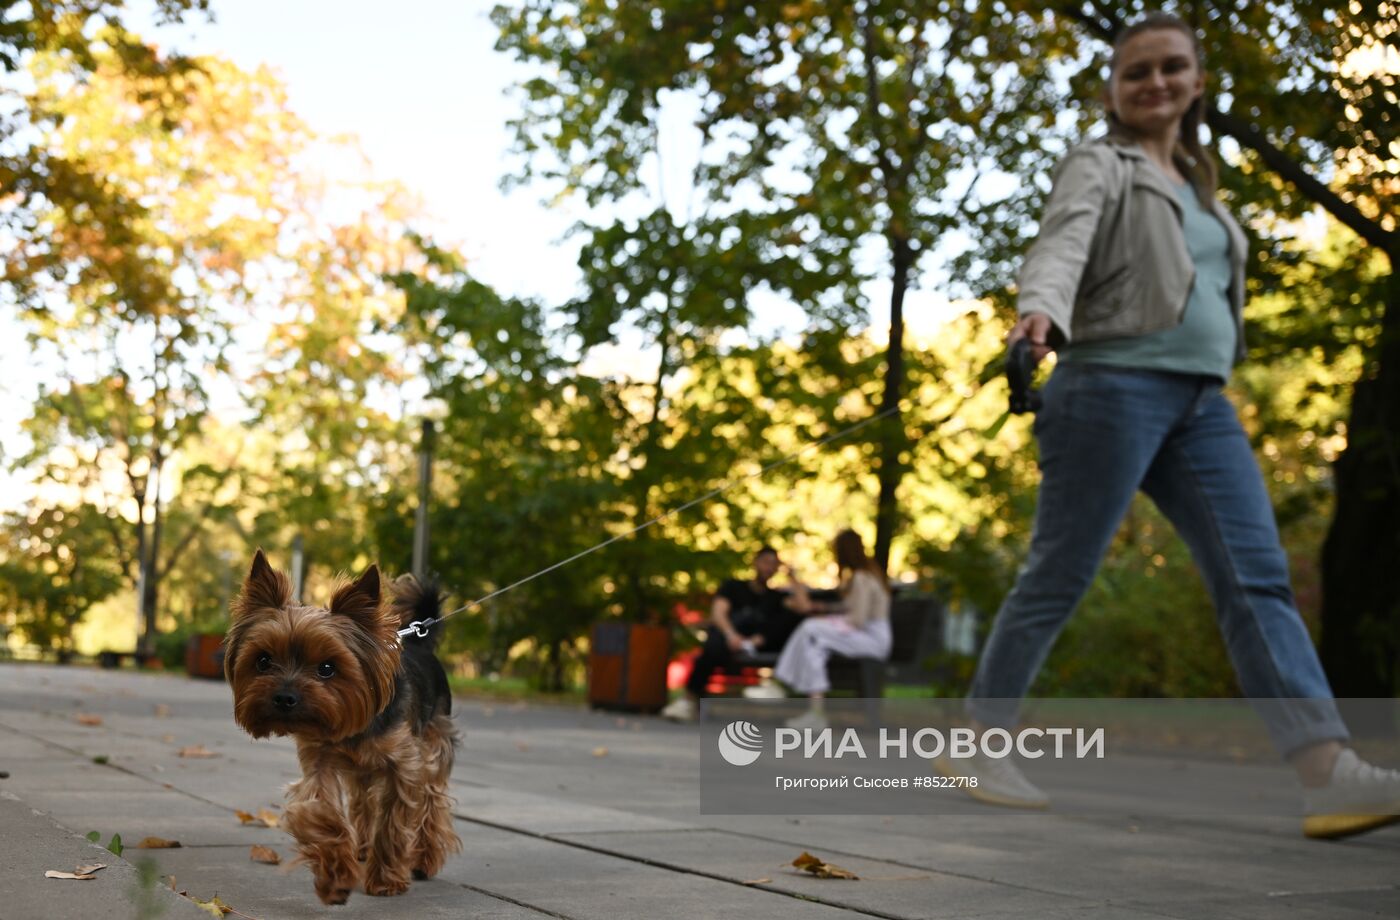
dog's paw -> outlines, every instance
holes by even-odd
[[[407,891],[410,885],[409,880],[396,878],[377,878],[367,880],[364,885],[366,894],[373,896],[397,896]]]
[[[351,893],[351,889],[330,881],[323,881],[318,879],[315,887],[318,898],[326,905],[342,905],[346,903]]]

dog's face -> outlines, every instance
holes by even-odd
[[[284,574],[273,569],[260,549],[240,594],[232,601],[232,623],[226,639],[225,674],[233,690],[235,721],[255,738],[286,734],[333,743],[363,731],[391,699],[400,658],[396,615],[382,599],[380,574],[374,565],[355,581],[337,588],[327,609],[292,603],[290,582]]]

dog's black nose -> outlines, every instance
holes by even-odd
[[[273,696],[274,705],[280,710],[285,711],[289,711],[296,707],[299,702],[299,696],[292,692],[284,690],[277,693]]]

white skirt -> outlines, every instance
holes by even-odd
[[[833,653],[849,657],[885,660],[889,657],[892,637],[888,619],[874,619],[859,628],[853,627],[842,615],[808,617],[802,622],[785,645],[776,666],[775,675],[782,683],[801,694],[823,693],[831,688],[827,673],[827,663]]]

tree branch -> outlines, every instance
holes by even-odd
[[[1387,231],[1306,171],[1298,162],[1277,147],[1259,130],[1242,119],[1227,112],[1213,109],[1207,113],[1207,122],[1214,133],[1228,134],[1243,146],[1256,152],[1269,167],[1296,186],[1302,193],[1325,209],[1364,240],[1387,254],[1393,265],[1400,250],[1400,239],[1395,231]]]

